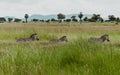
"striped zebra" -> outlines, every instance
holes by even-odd
[[[29,38],[21,38],[17,39],[17,42],[25,42],[30,41],[39,40],[37,33],[32,34]]]
[[[110,39],[109,41],[109,35],[107,34],[102,35],[100,38],[93,37],[90,37],[89,40],[91,42],[101,42],[101,43],[107,40],[109,43]]]
[[[60,37],[62,38],[56,39],[52,39],[48,42],[52,43],[56,43],[63,42],[68,42],[67,37],[65,36]]]

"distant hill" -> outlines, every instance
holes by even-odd
[[[35,19],[44,20],[53,19],[51,18],[57,19],[57,16],[55,15],[43,15],[33,14],[35,15],[31,15],[29,18],[29,20]]]
[[[35,19],[44,20],[53,19],[51,18],[57,19],[57,15],[45,15],[33,14],[35,15],[31,15],[29,18],[29,20]],[[74,16],[72,15],[76,16],[76,19],[80,19],[78,18],[78,14],[68,14],[67,16],[66,14],[66,19],[71,19],[71,16]],[[84,14],[83,18],[86,17],[90,18],[92,15],[90,14]]]
[[[31,21],[33,19],[45,20],[52,19],[52,18],[57,19],[57,15],[53,14],[54,15],[42,15],[38,14],[34,14],[30,16],[29,15],[28,21]],[[71,16],[76,16],[76,19],[80,19],[78,18],[78,14],[68,14],[67,16],[66,14],[66,19],[71,19]],[[90,14],[84,14],[83,18],[86,17],[90,18],[92,15]],[[5,19],[8,20],[8,18],[13,18],[14,21],[15,17],[11,16],[5,16]],[[24,20],[26,19],[22,18],[23,21],[26,21]]]

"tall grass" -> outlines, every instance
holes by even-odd
[[[23,25],[25,24],[16,24],[16,23],[12,25],[10,24],[5,24],[4,26],[0,26],[1,27],[0,34],[1,34],[0,39],[0,75],[119,75],[120,73],[119,62],[120,64],[120,53],[119,49],[120,47],[120,43],[116,42],[114,38],[116,38],[116,40],[119,40],[119,30],[117,30],[118,26],[112,31],[108,31],[109,27],[109,26],[106,28],[107,23],[105,26],[106,29],[100,28],[100,26],[96,24],[93,25],[88,23],[82,25],[93,26],[97,26],[96,29],[99,28],[98,32],[95,29],[91,28],[88,30],[86,30],[86,26],[84,26],[77,24],[75,26],[71,24],[69,25],[68,23],[58,24],[58,26],[54,23],[47,24],[47,25],[43,23],[30,23]],[[92,43],[88,42],[88,37],[93,36],[99,37],[99,35],[106,33],[110,34],[110,38],[111,42],[110,43],[106,42],[101,44],[102,43]],[[40,38],[40,41],[31,42],[21,43],[16,42],[16,39],[20,37],[29,37],[29,35],[34,32],[37,32]],[[49,39],[54,38],[58,38],[63,35],[67,35],[67,37],[69,41],[67,43],[51,44],[48,43]],[[44,42],[48,44],[42,44],[41,41]],[[101,24],[104,28],[104,23],[103,25]]]

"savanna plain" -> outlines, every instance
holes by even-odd
[[[83,24],[77,23],[51,23],[53,22],[48,23],[44,23],[38,22],[34,23],[30,22],[31,23],[0,23],[0,75],[120,75],[120,24],[116,25],[113,23],[81,23]],[[88,41],[89,38],[93,36],[95,37],[99,37],[104,34],[109,34],[110,42],[105,41],[104,43],[92,43]],[[35,33],[37,33],[40,40],[39,41],[27,42],[16,42],[17,39],[21,37],[27,38],[28,37],[33,33],[37,32]],[[49,40],[54,38],[58,38],[65,35],[67,36],[68,42],[64,43],[60,43],[54,44],[49,43]]]

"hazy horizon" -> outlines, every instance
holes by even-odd
[[[78,13],[79,15],[79,12],[83,12],[83,14],[91,14],[95,13],[97,14],[101,14],[101,16],[106,17],[111,14],[117,16],[115,17],[119,17],[120,15],[119,13],[120,9],[119,11],[120,7],[119,9],[120,4],[119,6],[120,1],[118,0],[94,0],[90,1],[86,0],[73,0],[75,1],[71,0],[43,0],[45,1],[39,0],[18,0],[20,1],[16,0],[0,0],[0,4],[1,10],[0,14],[1,18],[3,16],[13,16],[21,18],[23,18],[26,13],[30,15],[35,14],[40,14],[44,15],[55,14],[61,13],[66,14],[76,14]]]

